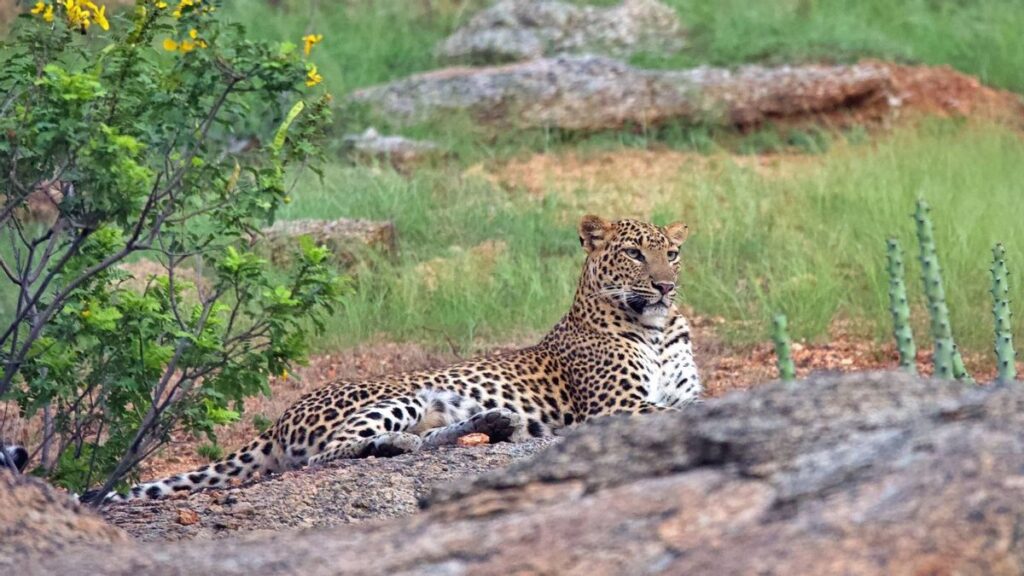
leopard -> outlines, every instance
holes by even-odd
[[[239,450],[218,461],[186,473],[136,485],[125,494],[110,493],[102,503],[137,499],[157,499],[183,492],[236,485],[253,479],[307,466],[329,465],[345,459],[394,456],[456,443],[459,438],[472,433],[485,433],[490,442],[519,442],[529,438],[550,436],[599,416],[615,414],[640,414],[677,410],[700,399],[703,389],[693,354],[690,325],[676,302],[681,263],[680,250],[689,232],[682,221],[662,226],[634,219],[607,220],[592,214],[584,216],[576,227],[585,258],[570,309],[536,345],[457,363],[444,368],[398,373],[361,381],[335,380],[307,394],[285,410],[276,423]]]

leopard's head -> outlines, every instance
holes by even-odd
[[[686,238],[688,229],[685,224],[678,222],[663,227],[641,221],[626,219],[615,221],[608,221],[593,215],[587,215],[581,221],[578,229],[580,242],[587,253],[587,260],[581,285],[584,297],[607,303],[623,310],[633,316],[666,316],[675,298],[680,267],[680,247]]]

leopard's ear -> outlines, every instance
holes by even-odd
[[[586,250],[588,254],[603,247],[607,241],[611,233],[614,224],[603,219],[595,215],[586,215],[581,220],[578,227],[579,238],[581,246]]]
[[[663,229],[665,234],[675,246],[681,245],[686,239],[688,235],[688,226],[682,222],[677,222],[670,224]]]

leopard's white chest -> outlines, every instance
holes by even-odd
[[[653,330],[645,332],[645,342],[637,345],[645,373],[645,381],[647,385],[647,400],[658,405],[680,407],[697,399],[702,391],[698,371],[693,357],[689,326],[685,319],[679,316],[664,330]]]

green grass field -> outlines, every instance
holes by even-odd
[[[784,178],[763,175],[721,154],[713,157],[724,165],[716,177],[681,172],[650,215],[660,223],[679,217],[691,224],[691,238],[684,248],[683,301],[700,313],[728,318],[727,335],[737,344],[764,339],[771,311],[785,311],[797,337],[826,339],[831,321],[849,319],[865,335],[884,336],[889,325],[884,267],[886,237],[900,237],[910,257],[917,253],[911,211],[919,194],[933,205],[955,331],[966,347],[980,351],[990,344],[988,270],[992,242],[1006,242],[1012,267],[1024,266],[1024,235],[1015,206],[1024,177],[1024,144],[1018,134],[995,126],[979,127],[937,121],[859,146],[843,145]],[[374,337],[439,341],[444,335],[460,342],[502,340],[548,328],[568,306],[582,257],[564,197],[552,194],[542,201],[449,171],[422,173],[410,179],[366,168],[332,168],[322,185],[310,180],[283,217],[358,217],[395,220],[400,234],[402,255],[397,263],[377,262],[375,270],[358,275],[357,290],[335,322],[325,346],[348,344]],[[491,260],[471,257],[465,250],[490,240],[504,241],[508,247]],[[916,262],[909,258],[911,296],[920,304]],[[439,257],[447,274],[424,274],[424,267]],[[1018,301],[1024,301],[1024,286],[1013,286]]]
[[[823,153],[786,178],[770,178],[731,160],[723,149],[749,154],[779,148],[780,136],[769,130],[722,145],[728,138],[691,127],[642,136],[620,133],[584,136],[536,132],[494,135],[461,118],[442,125],[420,126],[404,133],[436,140],[457,152],[456,165],[421,171],[409,179],[374,168],[330,166],[323,184],[310,179],[284,217],[361,217],[396,221],[402,250],[398,262],[380,262],[358,274],[355,291],[321,346],[329,348],[377,338],[470,344],[507,340],[546,329],[567,308],[582,256],[575,242],[574,221],[580,208],[553,192],[543,202],[460,174],[467,164],[498,161],[538,151],[590,151],[657,146],[708,153],[725,166],[719,173],[679,173],[650,215],[660,222],[680,217],[691,223],[692,236],[684,251],[683,301],[701,314],[726,317],[725,336],[737,345],[765,339],[767,321],[774,310],[787,312],[795,337],[826,339],[831,324],[841,319],[865,336],[885,338],[889,326],[884,259],[884,239],[895,234],[908,252],[911,291],[920,335],[924,333],[911,211],[919,194],[933,204],[956,335],[966,348],[980,351],[990,347],[988,272],[991,243],[1006,242],[1012,269],[1024,269],[1024,236],[1015,207],[1024,177],[1024,143],[1012,129],[939,121],[868,139],[799,134],[782,148]],[[1024,13],[1016,2],[989,0],[965,3],[924,0],[841,2],[837,0],[779,0],[761,3],[705,0],[666,0],[678,10],[689,31],[689,48],[679,56],[637,56],[635,64],[654,67],[814,61],[846,62],[868,57],[953,66],[998,87],[1024,92],[1024,46],[1019,39]],[[436,2],[353,2],[342,5],[292,2],[272,15],[245,2],[229,6],[229,13],[259,35],[293,40],[310,31],[326,35],[315,56],[327,84],[336,95],[438,66],[432,46],[486,2],[443,0]],[[491,240],[505,243],[496,253],[481,259],[471,249]],[[342,117],[340,126],[360,129],[365,118]]]

